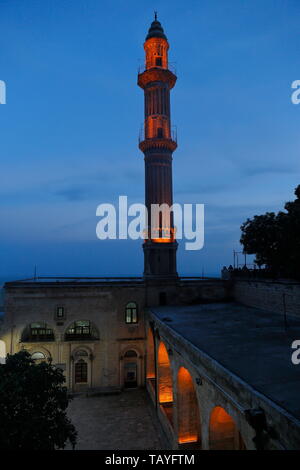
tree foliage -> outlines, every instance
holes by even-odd
[[[247,219],[241,227],[242,234],[240,241],[244,248],[245,253],[257,255],[255,261],[258,266],[264,265],[276,275],[300,278],[300,184],[295,190],[296,199],[291,202],[287,202],[284,207],[285,211],[281,211],[276,214],[272,211],[262,215],[256,215],[251,219]]]
[[[61,370],[53,367],[50,363],[42,362],[37,364],[31,358],[30,354],[24,350],[13,355],[8,355],[5,364],[0,365],[0,448],[8,450],[51,450],[64,448],[68,440],[75,448],[77,432],[66,414],[69,401],[66,388],[63,384],[65,379]]]

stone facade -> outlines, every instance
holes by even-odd
[[[123,388],[127,372],[136,375],[136,382],[139,386],[144,384],[145,356],[146,352],[144,310],[146,305],[154,305],[184,303],[188,302],[195,303],[201,298],[224,298],[227,294],[226,286],[222,281],[179,280],[175,282],[155,282],[147,283],[140,279],[116,280],[79,279],[71,281],[63,280],[43,280],[7,283],[5,287],[5,315],[0,336],[3,350],[12,354],[22,349],[27,349],[31,354],[41,353],[64,370],[67,387],[74,392],[88,389],[106,391]],[[76,322],[89,322],[95,335],[76,337],[72,335],[66,336],[68,330]],[[38,341],[39,337],[26,337],[26,331],[36,324],[40,324],[53,333],[53,337],[44,336],[43,341]],[[76,365],[78,361],[86,363],[87,380],[83,383],[76,383],[75,377]],[[137,322],[126,323],[126,306],[132,302],[136,304],[137,312]],[[63,308],[63,315],[60,319],[57,315],[57,308]]]
[[[6,313],[2,336],[8,352],[14,353],[25,347],[30,353],[41,352],[64,370],[67,384],[70,390],[77,391],[84,389],[119,389],[123,387],[124,381],[124,365],[127,359],[123,357],[127,351],[134,351],[137,355],[133,358],[137,365],[137,385],[144,384],[145,333],[144,326],[144,289],[141,283],[117,283],[117,285],[106,283],[91,283],[87,285],[63,285],[57,282],[50,285],[37,282],[33,285],[6,287]],[[36,323],[44,323],[54,332],[53,340],[34,341],[24,338],[24,332],[28,326]],[[94,337],[72,335],[67,339],[66,334],[72,323],[88,321],[95,332]],[[87,362],[87,383],[75,383],[75,369],[76,363],[81,360]],[[138,319],[136,323],[126,324],[125,319],[125,313],[126,305],[132,301],[136,302]],[[63,319],[57,317],[57,307],[62,307],[64,311]]]

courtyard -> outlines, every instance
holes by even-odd
[[[121,394],[94,396],[75,396],[71,402],[68,409],[68,414],[76,428],[78,432],[77,450],[159,450],[167,448],[156,417],[151,404],[144,389],[135,389],[122,392]]]

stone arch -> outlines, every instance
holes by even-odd
[[[138,358],[142,357],[142,352],[140,347],[135,344],[133,345],[129,345],[127,344],[126,346],[122,348],[121,352],[121,356],[124,358],[127,352],[131,351],[135,352],[137,358],[138,356]]]
[[[86,355],[90,357],[93,355],[92,349],[89,346],[85,345],[77,345],[72,351],[72,358],[73,360],[80,355],[80,351],[84,351],[88,354]]]
[[[185,367],[180,367],[177,376],[177,402],[178,424],[178,443],[182,446],[187,448],[192,445],[195,448],[201,448],[201,438],[200,415],[197,396],[193,380],[189,371]]]
[[[235,422],[233,418],[229,415],[225,409],[220,406],[216,406],[212,411],[210,416],[209,429],[209,448],[212,450],[237,450],[246,449],[242,439]]]
[[[147,341],[147,379],[155,379],[156,375],[155,368],[155,348],[154,337],[152,331],[152,330],[149,326],[148,330]]]
[[[49,350],[43,346],[40,345],[40,344],[37,346],[31,346],[28,348],[23,346],[22,349],[25,349],[31,355],[37,352],[39,352],[43,353],[46,359],[47,360],[51,361],[53,359]]]
[[[165,345],[161,340],[158,349],[158,397],[159,403],[173,403],[173,391],[172,374],[171,365],[168,352]]]
[[[6,345],[4,341],[2,340],[0,340],[0,364],[4,364],[5,363],[6,355]]]

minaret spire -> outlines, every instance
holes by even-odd
[[[165,215],[165,209],[162,209],[158,217],[153,220],[151,209],[154,204],[171,208],[173,202],[172,179],[172,154],[177,147],[176,136],[172,135],[171,128],[170,97],[170,90],[174,87],[177,77],[168,69],[168,56],[169,44],[161,24],[157,19],[157,13],[155,10],[155,18],[150,27],[144,44],[145,56],[145,70],[138,75],[138,84],[144,91],[145,98],[144,131],[139,143],[140,150],[144,153],[145,167],[145,201],[148,212],[148,217],[145,241],[143,245],[144,255],[144,277],[148,279],[177,278],[176,257],[177,243],[174,235],[173,214],[169,217]]]

